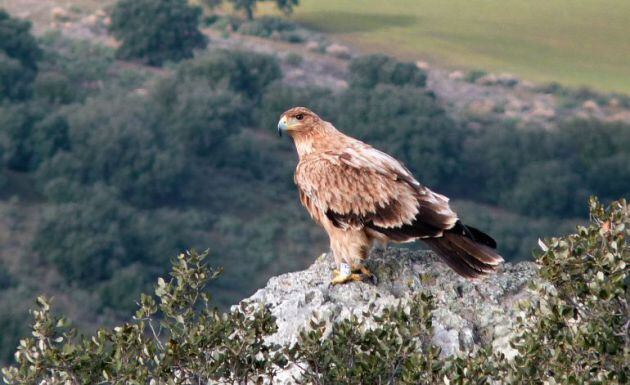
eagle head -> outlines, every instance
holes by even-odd
[[[288,110],[282,114],[277,127],[279,136],[281,136],[284,131],[292,135],[299,132],[307,132],[318,126],[321,121],[318,115],[307,108],[303,107],[295,107]]]

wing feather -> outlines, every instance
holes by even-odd
[[[346,146],[342,151],[328,151],[306,156],[301,159],[296,170],[295,181],[299,188],[302,202],[314,218],[321,222],[323,216],[339,228],[359,228],[368,227],[398,241],[406,241],[418,238],[440,236],[444,230],[452,228],[457,221],[457,216],[450,208],[447,198],[428,189],[420,184],[402,164],[390,156],[367,145]]]

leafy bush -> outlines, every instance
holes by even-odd
[[[163,117],[159,123],[167,134],[194,151],[198,156],[213,159],[221,158],[226,139],[232,135],[237,135],[240,130],[249,120],[247,111],[248,105],[245,99],[238,94],[221,86],[212,87],[202,81],[188,78],[182,81],[175,79],[166,79],[158,85],[152,95],[155,102],[155,112]]]
[[[533,286],[537,294],[532,302],[522,304],[524,310],[517,320],[512,346],[518,353],[512,360],[485,347],[462,357],[440,358],[440,350],[431,344],[433,300],[429,295],[420,294],[406,306],[396,304],[377,315],[368,312],[361,318],[354,316],[335,324],[327,334],[324,320],[312,320],[309,331],[301,332],[296,345],[285,347],[265,343],[265,338],[277,330],[274,318],[267,308],[250,308],[244,303],[224,315],[211,308],[206,286],[219,272],[204,265],[205,254],[183,253],[174,261],[170,280],[159,278],[154,297],[143,295],[133,321],[109,330],[101,328],[93,338],[77,338],[64,319],[51,314],[49,301],[40,297],[35,311],[32,337],[21,340],[16,355],[16,366],[3,369],[4,380],[9,384],[63,383],[206,383],[211,380],[242,384],[272,382],[277,371],[292,362],[301,373],[296,382],[307,384],[355,384],[376,383],[399,384],[433,384],[442,382],[461,385],[507,383],[626,384],[630,373],[627,363],[628,287],[627,262],[630,256],[627,239],[630,234],[630,208],[624,200],[614,202],[608,209],[591,199],[591,221],[588,227],[579,227],[576,234],[540,242],[544,252],[538,257],[541,282]]]
[[[50,103],[68,104],[77,99],[77,92],[66,75],[60,73],[50,72],[39,74],[34,86],[34,88],[36,97],[43,99]]]
[[[300,54],[291,52],[286,56],[285,61],[288,64],[292,66],[298,66],[303,63],[304,59],[303,58]]]
[[[349,70],[350,78],[349,82],[352,87],[372,88],[379,84],[389,84],[399,86],[410,85],[408,86],[423,87],[426,85],[426,73],[413,63],[409,63],[399,62],[392,58],[385,55],[376,54],[360,57],[353,60],[350,64]]]
[[[27,300],[22,293],[17,289],[11,288],[0,292],[0,330],[3,330],[0,334],[0,359],[6,362],[13,358],[13,354],[21,336],[29,332],[29,327],[24,321],[28,316],[28,310],[30,300]],[[30,296],[26,298],[32,298],[32,294]]]
[[[41,162],[53,156],[59,151],[66,149],[68,145],[67,134],[67,126],[65,120],[59,115],[46,116],[47,110],[46,105],[35,101],[19,104],[11,104],[4,106],[0,106],[0,146],[4,147],[4,162],[8,168],[18,171],[31,171],[36,169]]]
[[[247,35],[257,36],[265,38],[272,38],[293,43],[300,43],[306,40],[310,32],[303,29],[298,25],[286,19],[265,16],[260,18],[246,21],[238,25],[237,32]]]
[[[15,100],[25,99],[31,95],[32,91],[32,83],[35,77],[35,73],[21,65],[19,61],[9,57],[4,53],[0,51],[0,100],[6,99]]]
[[[34,311],[33,337],[22,340],[16,357],[19,366],[2,370],[7,384],[39,383],[42,379],[55,383],[68,381],[72,383],[145,383],[168,384],[176,379],[177,383],[206,383],[210,380],[224,379],[232,383],[256,382],[263,376],[273,377],[277,365],[281,367],[286,363],[284,356],[264,344],[264,337],[274,333],[277,327],[268,309],[260,308],[247,317],[239,309],[223,315],[213,307],[205,286],[220,273],[204,264],[205,254],[190,253],[180,255],[174,262],[171,278],[158,280],[155,297],[143,295],[133,321],[109,330],[100,329],[93,338],[77,338],[64,319],[51,314],[49,299],[38,297],[38,310]]]
[[[293,8],[299,4],[299,0],[226,0],[231,4],[233,9],[239,11],[243,11],[248,20],[252,20],[254,17],[254,12],[258,3],[264,1],[271,1],[275,2],[277,9],[282,12],[286,14],[290,14],[293,10]],[[213,8],[221,4],[224,0],[204,0]]]
[[[489,74],[485,71],[481,70],[473,70],[471,71],[470,71],[465,75],[464,80],[471,83],[474,83],[479,79]]]
[[[630,250],[628,242],[630,235],[630,207],[625,200],[615,201],[607,209],[595,199],[590,200],[590,223],[587,227],[579,226],[576,233],[565,237],[546,240],[543,245],[543,252],[537,259],[540,268],[540,277],[552,286],[538,286],[539,302],[532,304],[526,315],[529,327],[513,343],[520,353],[510,368],[518,382],[533,378],[553,380],[559,383],[578,383],[593,384],[597,383],[622,384],[627,382],[630,374],[626,356],[630,342],[628,338],[628,306],[627,299],[630,292],[627,264],[630,259]]]
[[[363,315],[363,319],[353,316],[332,326],[332,330],[327,334],[325,320],[310,322],[311,331],[300,333],[299,342],[288,350],[289,357],[302,369],[302,377],[296,383],[329,385],[338,384],[434,384],[441,380],[441,363],[439,357],[440,350],[429,343],[432,327],[431,314],[435,307],[430,295],[420,294],[415,297],[409,306],[399,305],[384,309],[382,315],[374,316],[368,312]],[[366,319],[375,323],[376,327],[368,328]]]
[[[168,136],[160,130],[159,117],[151,110],[151,105],[138,97],[128,96],[117,100],[93,99],[68,114],[70,151],[58,153],[44,164],[39,172],[41,182],[61,177],[83,184],[105,183],[117,188],[128,201],[140,206],[152,206],[178,196],[183,188],[182,182],[186,180],[187,170],[183,153],[176,143],[168,143]]]
[[[44,98],[53,103],[68,104],[75,101],[82,101],[88,96],[97,94],[105,87],[117,79],[116,72],[111,68],[115,63],[115,53],[112,48],[83,40],[70,39],[58,33],[48,33],[41,38],[44,55],[39,65],[40,71],[35,84],[35,96]]]
[[[173,252],[183,249],[184,244],[194,243],[196,219],[194,215],[167,216],[167,213],[155,212],[145,213],[121,202],[112,191],[102,186],[95,186],[82,193],[83,200],[57,205],[46,210],[35,235],[33,249],[40,255],[42,260],[56,267],[69,283],[80,283],[82,287],[94,287],[107,280],[111,279],[120,269],[138,262],[144,265],[143,278],[151,278],[161,271],[164,260],[159,259],[160,250],[169,250]],[[142,282],[143,276],[135,277]]]
[[[200,31],[197,26],[201,13],[201,9],[197,7],[190,7],[185,0],[120,0],[116,4],[111,16],[110,32],[122,43],[117,51],[117,57],[124,59],[133,59],[149,65],[161,66],[165,61],[178,61],[192,57],[194,49],[206,47],[207,39]]]
[[[501,204],[506,207],[512,207],[517,212],[537,217],[552,216],[560,217],[565,216],[584,217],[582,203],[588,197],[589,193],[579,186],[585,185],[580,175],[572,170],[566,162],[553,160],[544,162],[532,162],[521,169],[517,179],[511,190],[504,195]]]
[[[37,63],[41,57],[41,51],[35,39],[30,32],[31,25],[30,22],[13,18],[4,10],[0,8],[0,102],[4,99],[15,100],[21,100],[29,98],[32,90],[31,86],[36,76],[38,68]]]
[[[202,82],[215,87],[223,85],[236,92],[241,93],[253,98],[259,97],[268,85],[281,78],[282,74],[277,59],[270,55],[240,51],[229,51],[222,50],[212,52],[207,56],[193,62],[185,63],[178,69],[176,77],[179,81],[188,80]]]

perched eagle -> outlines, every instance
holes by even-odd
[[[374,242],[408,242],[420,239],[432,249],[456,272],[466,278],[473,279],[491,273],[503,259],[495,250],[496,242],[488,235],[472,227],[464,225],[449,205],[449,199],[421,185],[403,164],[392,157],[360,141],[342,133],[307,108],[295,107],[283,113],[278,125],[279,136],[286,131],[293,139],[299,158],[294,178],[299,191],[300,200],[313,219],[321,225],[329,235],[331,250],[338,268],[334,273],[332,283],[337,284],[364,279],[373,276],[361,263],[367,256]]]

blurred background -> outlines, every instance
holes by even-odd
[[[501,253],[511,261],[530,259],[538,238],[564,234],[587,219],[587,196],[596,195],[604,202],[630,195],[630,2],[623,0],[460,0],[456,1],[246,0],[0,0],[0,362],[7,363],[28,323],[28,309],[39,292],[53,296],[57,307],[85,330],[129,318],[140,292],[150,290],[156,278],[168,271],[170,259],[184,249],[211,250],[213,265],[225,267],[224,275],[212,289],[218,306],[226,307],[251,294],[273,275],[305,268],[327,248],[327,239],[300,205],[292,178],[297,159],[290,139],[274,137],[279,114],[295,105],[305,105],[346,133],[366,141],[404,161],[421,182],[451,198],[462,219],[496,237]]]

